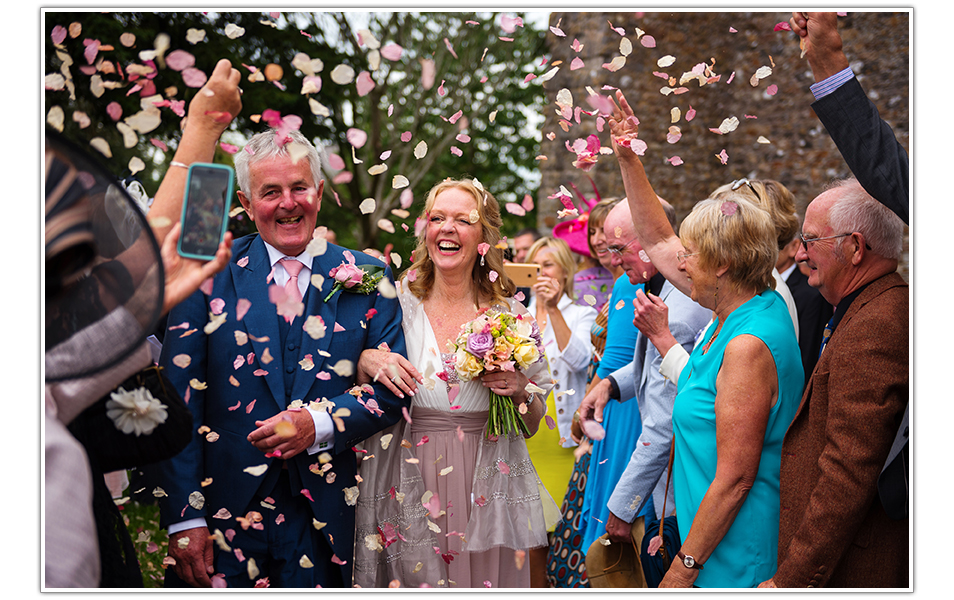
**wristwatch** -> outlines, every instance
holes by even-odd
[[[697,563],[693,556],[685,554],[681,549],[677,553],[677,555],[682,561],[685,567],[692,569],[702,570],[704,566],[700,563]]]

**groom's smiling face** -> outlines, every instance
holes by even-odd
[[[309,162],[303,158],[295,162],[287,156],[278,155],[252,163],[249,167],[249,193],[237,192],[240,201],[264,240],[287,256],[296,256],[305,250],[312,237],[315,227],[323,189],[323,179],[316,188]]]

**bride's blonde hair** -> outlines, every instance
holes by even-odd
[[[428,193],[421,218],[426,221],[438,195],[447,189],[456,188],[469,193],[476,201],[479,225],[481,229],[482,242],[491,246],[482,260],[477,259],[472,270],[472,282],[476,289],[478,298],[488,298],[492,304],[502,303],[505,298],[513,296],[517,287],[504,271],[503,249],[496,247],[501,238],[500,229],[502,222],[498,201],[474,179],[463,178],[455,180],[447,178],[433,187]],[[426,242],[427,227],[423,227],[418,237],[412,264],[402,273],[401,278],[409,290],[418,298],[424,299],[433,287],[435,279],[434,264],[427,251]],[[407,274],[416,269],[416,277],[414,281],[409,281]],[[492,282],[490,275],[492,271],[498,275]]]

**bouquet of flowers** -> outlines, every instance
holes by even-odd
[[[336,292],[343,290],[355,293],[369,294],[375,291],[384,274],[384,268],[368,265],[359,268],[355,263],[353,256],[347,251],[345,256],[351,260],[343,262],[337,267],[332,268],[328,276],[336,281],[330,292],[324,300],[327,303]]]
[[[541,336],[536,323],[517,315],[490,309],[482,311],[477,318],[461,326],[461,331],[453,345],[455,351],[454,368],[460,380],[469,381],[485,372],[524,370],[544,358]],[[518,430],[526,436],[529,432],[511,398],[499,396],[491,391],[489,417],[486,434],[488,438],[505,435]]]

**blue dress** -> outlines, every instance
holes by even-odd
[[[584,531],[582,547],[585,553],[591,544],[605,532],[605,525],[609,514],[608,501],[629,461],[641,431],[641,419],[637,402],[633,399],[623,402],[609,401],[603,412],[604,439],[593,442],[592,451],[581,513],[581,527]],[[611,294],[607,323],[607,342],[597,373],[603,379],[633,360],[638,330],[633,323],[633,300],[638,289],[644,289],[644,284],[632,284],[624,273],[615,283]],[[637,516],[655,514],[651,500]]]
[[[799,405],[804,376],[798,344],[786,305],[776,292],[768,290],[746,302],[729,315],[707,353],[703,354],[704,343],[697,344],[681,374],[673,414],[675,445],[673,480],[680,534],[684,543],[701,502],[715,476],[717,457],[715,412],[716,380],[727,344],[736,336],[750,334],[762,340],[771,352],[777,367],[779,389],[778,400],[770,412],[757,477],[731,527],[706,562],[695,583],[698,587],[753,587],[773,576],[777,568],[779,509],[779,472],[782,441]],[[707,342],[719,323],[709,328]]]

